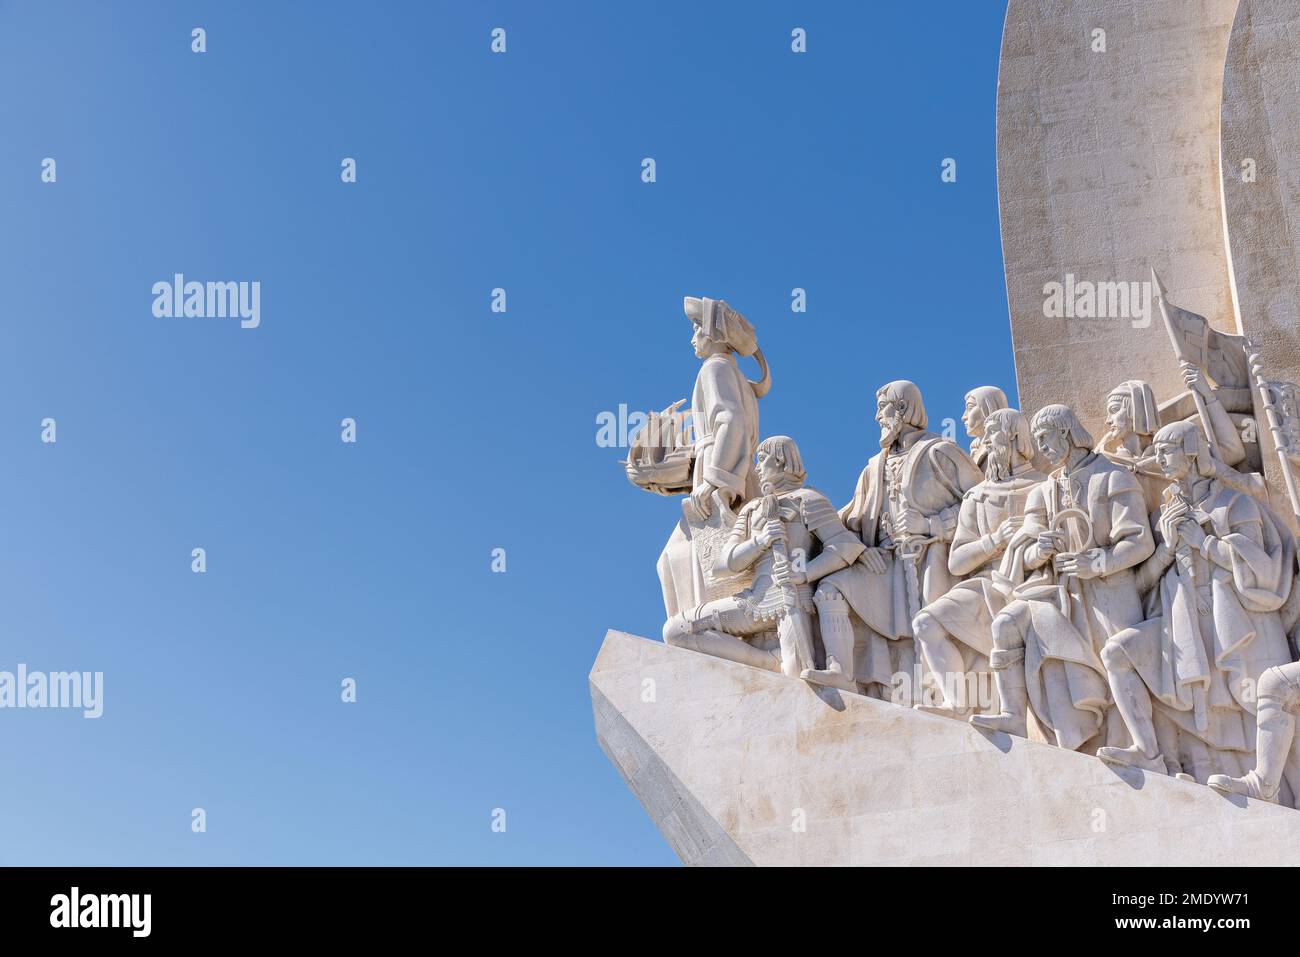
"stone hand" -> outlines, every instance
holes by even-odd
[[[1190,515],[1190,509],[1185,500],[1177,497],[1172,504],[1168,506],[1160,524],[1167,537],[1166,546],[1172,550],[1176,550],[1182,538],[1181,527]]]
[[[1002,522],[992,536],[995,544],[1001,547],[1006,546],[1023,525],[1023,518],[1017,517],[1009,517]]]
[[[1183,520],[1177,524],[1178,538],[1194,549],[1200,549],[1206,537],[1205,532],[1196,520],[1190,517]]]
[[[1104,574],[1104,550],[1100,548],[1092,548],[1079,553],[1060,553],[1055,556],[1054,563],[1057,571],[1064,575],[1072,575],[1083,580],[1097,578]]]
[[[1060,533],[1051,531],[1039,532],[1036,543],[1038,550],[1042,557],[1046,558],[1056,555],[1060,548],[1061,544]]]
[[[896,524],[896,531],[911,536],[921,537],[928,536],[931,532],[929,518],[914,508],[909,507],[904,509],[901,518]]]
[[[766,521],[753,537],[754,541],[760,548],[765,550],[771,547],[774,541],[785,539],[786,535],[783,523],[775,519]]]
[[[779,558],[774,562],[773,573],[773,581],[779,585],[801,585],[807,581],[806,573],[797,569],[788,561]]]
[[[1183,360],[1179,363],[1183,380],[1189,388],[1207,398],[1213,396],[1213,391],[1197,366],[1187,360]]]
[[[712,511],[712,496],[716,488],[708,482],[702,482],[699,487],[690,494],[690,501],[698,521],[702,522],[708,518]]]

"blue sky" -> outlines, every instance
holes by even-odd
[[[675,864],[675,858],[595,743],[586,676],[607,627],[657,637],[663,616],[653,565],[679,507],[629,486],[612,450],[595,443],[602,411],[658,408],[689,394],[695,371],[682,296],[723,297],[754,322],[775,375],[760,430],[798,439],[813,482],[840,504],[875,447],[874,389],[895,377],[921,385],[934,423],[960,416],[963,392],[986,381],[1015,391],[996,207],[994,106],[1003,3],[951,0],[930,5],[839,3],[0,3],[0,295],[0,503],[0,669],[103,671],[104,717],[57,710],[0,710],[9,759],[0,864]],[[261,323],[153,316],[151,286],[180,272],[192,279],[261,282]],[[808,53],[790,52],[792,28],[807,29]],[[340,182],[342,157],[357,159],[358,182]],[[488,50],[493,27],[508,31],[505,55]],[[807,313],[790,312],[792,288],[807,289]],[[357,703],[340,702],[342,678],[357,679]],[[191,573],[192,548],[207,549],[208,572]],[[492,288],[507,290],[507,313],[490,312]],[[342,418],[357,420],[357,443],[340,442]],[[57,419],[57,444],[40,442],[44,418]],[[191,52],[193,27],[207,29],[207,53]],[[944,157],[957,159],[957,182],[939,181]],[[43,158],[57,160],[57,183],[41,183]],[[641,182],[642,158],[656,159],[657,183]],[[191,833],[194,807],[207,811],[207,832]],[[490,571],[496,547],[507,549],[507,573]],[[506,832],[491,831],[493,808],[506,809]]]

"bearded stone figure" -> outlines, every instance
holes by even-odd
[[[1215,771],[1242,776],[1255,765],[1257,685],[1269,668],[1290,663],[1290,651],[1278,612],[1292,590],[1295,562],[1293,538],[1256,499],[1222,482],[1199,424],[1184,421],[1161,428],[1154,438],[1154,455],[1168,483],[1157,523],[1159,545],[1138,570],[1139,589],[1149,592],[1148,619],[1111,637],[1102,652],[1116,706],[1134,742],[1128,748],[1104,747],[1097,752],[1105,761],[1188,777],[1204,784]],[[1295,765],[1290,766],[1287,780],[1295,780]],[[1288,787],[1283,800],[1293,800]]]
[[[949,545],[955,532],[962,498],[982,477],[966,453],[951,440],[926,431],[928,421],[919,388],[911,381],[897,380],[877,391],[876,421],[879,427],[881,451],[871,458],[858,481],[852,501],[839,511],[846,527],[859,536],[866,549],[855,563],[824,578],[815,595],[827,667],[806,674],[807,680],[855,691],[861,686],[876,697],[888,697],[895,675],[914,671],[912,620],[921,607],[946,593],[955,582],[948,566]]]
[[[1072,750],[1084,749],[1105,730],[1109,691],[1099,652],[1111,635],[1142,620],[1142,606],[1133,569],[1153,552],[1154,544],[1140,488],[1132,474],[1092,450],[1093,439],[1067,405],[1048,405],[1035,414],[1031,424],[1036,444],[1054,467],[1049,477],[1029,493],[1023,529],[1010,544],[1001,569],[1009,581],[1024,581],[1013,590],[1011,602],[994,618],[991,662],[1003,710],[999,715],[971,715],[970,723],[979,727],[1027,737],[1030,712],[1046,740]]]
[[[922,609],[913,622],[915,637],[927,669],[936,678],[934,691],[942,700],[934,706],[918,703],[916,707],[962,719],[978,706],[979,675],[986,674],[992,649],[992,619],[1007,603],[1008,586],[997,580],[998,566],[1007,546],[1021,527],[1030,491],[1046,478],[1034,465],[1035,449],[1027,417],[1017,410],[1004,408],[990,412],[982,422],[982,456],[986,478],[967,492],[962,501],[948,557],[948,571],[959,581],[951,590]]]

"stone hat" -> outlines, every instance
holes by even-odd
[[[686,296],[684,300],[684,312],[688,319],[700,325],[709,338],[725,342],[740,355],[751,356],[758,350],[755,328],[737,311],[723,301],[702,297]]]
[[[683,303],[685,316],[692,322],[701,326],[707,338],[724,343],[741,356],[754,357],[759,364],[762,376],[758,382],[750,380],[750,384],[756,396],[762,398],[771,388],[771,374],[765,358],[757,343],[756,331],[751,323],[742,315],[724,301],[701,297],[686,296]]]
[[[1127,380],[1114,388],[1109,394],[1126,396],[1129,400],[1133,431],[1140,435],[1152,435],[1159,426],[1158,413],[1153,391],[1147,382],[1140,380]]]

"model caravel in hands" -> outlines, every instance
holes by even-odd
[[[1160,404],[1147,382],[1121,382],[1107,397],[1105,433],[1097,442],[1068,405],[1048,405],[1029,415],[1010,408],[1001,388],[980,385],[968,392],[962,419],[971,441],[969,451],[931,431],[919,388],[905,379],[887,383],[875,393],[881,450],[865,465],[851,500],[838,510],[807,482],[802,455],[790,436],[759,437],[759,401],[770,389],[771,375],[751,324],[726,302],[688,296],[684,305],[700,367],[688,412],[677,402],[657,415],[637,437],[625,466],[629,481],[655,494],[684,495],[682,515],[657,563],[667,617],[664,641],[822,686],[867,695],[1099,757],[1112,764],[1177,776],[1232,793],[1295,807],[1300,796],[1300,745],[1294,730],[1300,703],[1300,668],[1294,650],[1300,607],[1295,539],[1300,507],[1292,474],[1300,455],[1294,384],[1265,381],[1259,356],[1250,341],[1212,330],[1203,318],[1168,303],[1157,278],[1160,305],[1187,391]],[[1241,439],[1256,421],[1267,424],[1286,487],[1271,502],[1258,447]],[[747,380],[737,360],[752,355],[762,379]]]

